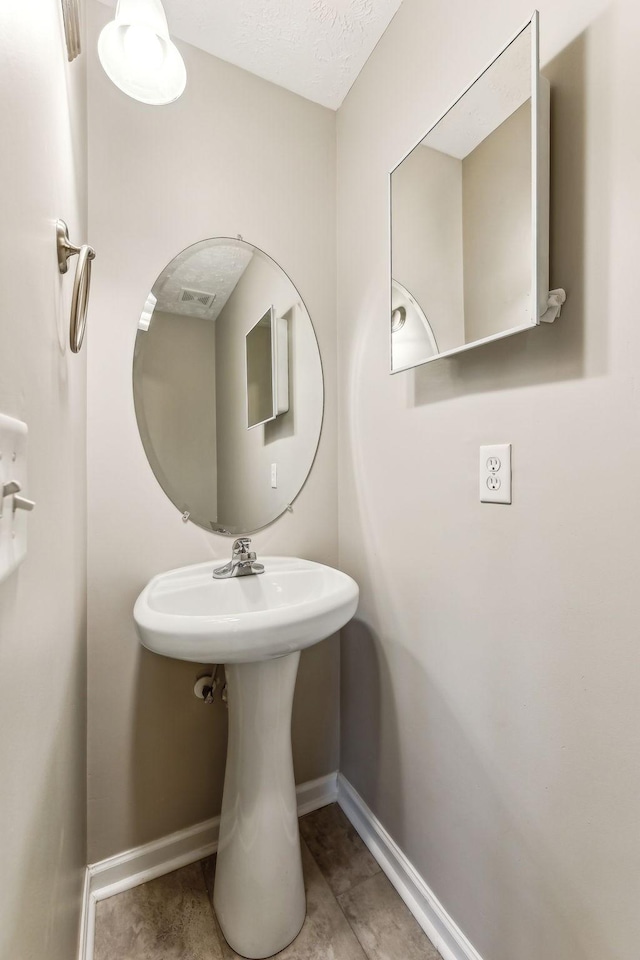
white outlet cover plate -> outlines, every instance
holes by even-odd
[[[13,480],[21,485],[21,494],[28,497],[27,480],[27,425],[19,420],[0,414],[0,491],[5,484]],[[2,502],[2,514],[0,518],[0,583],[8,578],[25,558],[27,551],[27,512],[23,510],[13,511],[13,496],[6,496]]]
[[[512,504],[511,448],[511,444],[480,445],[479,476],[479,493],[481,502]]]

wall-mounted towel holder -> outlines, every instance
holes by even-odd
[[[91,262],[95,257],[95,252],[92,247],[86,244],[79,247],[70,242],[66,223],[62,220],[58,220],[56,224],[56,233],[58,264],[61,275],[68,271],[68,258],[78,254],[78,260],[74,282],[71,309],[70,332],[70,347],[73,353],[79,353],[84,337],[89,296],[91,275]]]
[[[79,4],[79,0],[62,0],[62,8],[65,36],[68,55],[68,61],[71,62],[81,53],[81,34]]]

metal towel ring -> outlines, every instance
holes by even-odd
[[[58,220],[56,224],[56,235],[59,271],[64,275],[68,270],[68,258],[79,254],[77,264],[72,297],[70,328],[70,347],[73,353],[77,354],[80,350],[83,342],[86,326],[86,320],[90,288],[91,272],[91,262],[95,257],[95,252],[92,247],[86,244],[79,247],[70,242],[66,223],[62,220]]]

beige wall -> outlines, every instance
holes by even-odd
[[[246,532],[261,526],[265,518],[280,513],[303,484],[313,458],[322,421],[322,371],[315,336],[304,307],[288,279],[283,273],[279,277],[272,265],[256,254],[252,259],[216,322],[216,346],[217,350],[216,391],[219,410],[225,410],[219,424],[218,462],[219,466],[219,521],[226,526],[237,524]],[[289,357],[289,410],[270,422],[247,430],[245,339],[248,332],[271,304],[277,317],[287,319]],[[277,465],[277,487],[272,489],[270,475],[272,462]]]
[[[559,322],[392,378],[388,374],[387,174],[405,144],[409,146],[531,13],[526,0],[473,4],[465,0],[405,0],[338,114],[340,505],[340,565],[357,578],[363,592],[358,621],[343,633],[342,768],[486,960],[631,960],[638,954],[640,915],[638,575],[640,568],[640,401],[637,255],[640,226],[638,88],[640,7],[629,0],[541,0],[542,60],[552,85],[552,171],[551,286],[566,286],[569,298]],[[509,508],[478,503],[478,447],[483,442],[513,442],[514,502]]]
[[[532,313],[531,298],[532,245],[531,236],[531,104],[529,100],[519,108],[468,155],[462,162],[462,196],[464,267],[464,342],[470,342],[530,322]]]
[[[68,960],[76,954],[85,850],[85,525],[85,356],[71,356],[67,345],[72,275],[59,276],[55,250],[55,220],[66,218],[73,240],[86,240],[85,69],[84,57],[68,65],[59,2],[6,0],[0,6],[0,121],[3,133],[0,154],[0,412],[26,421],[29,427],[28,494],[38,505],[28,521],[28,555],[22,567],[0,586],[0,958],[7,960],[41,957]]]
[[[89,103],[90,229],[101,262],[92,290],[93,308],[89,349],[89,747],[89,855],[91,862],[219,813],[226,742],[226,708],[205,706],[191,693],[197,667],[148,654],[138,644],[131,616],[135,598],[148,579],[157,572],[193,562],[228,559],[231,541],[186,524],[155,482],[139,440],[132,404],[131,363],[137,321],[149,290],[159,271],[179,250],[205,237],[241,235],[276,259],[295,282],[308,307],[318,335],[323,360],[327,401],[319,458],[294,510],[255,537],[258,553],[292,554],[333,563],[337,561],[335,302],[335,114],[183,44],[189,80],[185,95],[169,107],[149,108],[126,97],[111,84],[90,52]],[[303,654],[293,724],[296,777],[301,782],[337,768],[337,650],[330,641]],[[92,1],[89,10],[90,51],[94,50],[98,31],[111,15],[109,9]]]

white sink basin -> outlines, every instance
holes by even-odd
[[[206,663],[242,663],[282,656],[307,647],[331,635],[351,619],[358,604],[358,586],[349,576],[326,565],[296,558],[276,557],[259,557],[266,567],[263,574],[217,580],[212,577],[214,561],[178,569],[154,577],[140,595],[134,607],[134,617],[142,644],[153,652],[178,659]]]
[[[359,588],[349,576],[325,565],[295,558],[260,557],[265,573],[222,580],[213,579],[214,560],[155,576],[141,593],[134,607],[134,618],[142,644],[155,653],[183,660],[226,665],[229,735],[214,891],[214,906],[224,936],[236,952],[246,958],[266,958],[278,953],[294,939],[304,922],[306,908],[301,861],[291,743],[291,712],[300,651],[340,630],[356,612]]]

